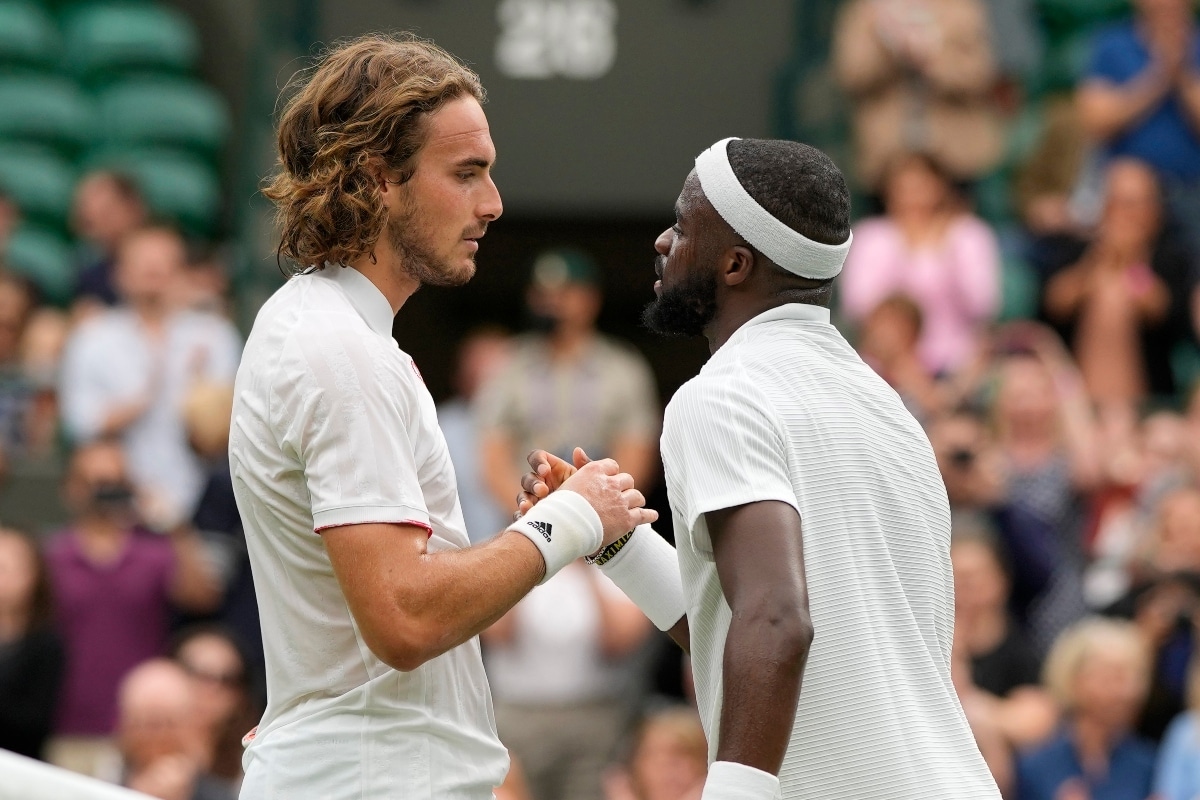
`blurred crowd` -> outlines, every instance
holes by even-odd
[[[848,0],[836,20],[830,65],[850,107],[856,154],[851,171],[863,209],[838,291],[835,319],[863,357],[896,390],[927,430],[953,509],[952,554],[956,587],[955,684],[979,744],[1006,797],[1027,800],[1191,800],[1200,795],[1200,175],[1200,41],[1190,0],[1137,0],[1111,23],[1090,32],[1071,87],[1039,88],[1048,0]],[[118,172],[87,173],[75,189],[71,226],[81,248],[70,305],[46,305],[25,277],[0,269],[0,481],[12,487],[24,464],[60,461],[62,526],[48,532],[0,528],[0,746],[172,800],[236,797],[242,743],[266,700],[257,611],[225,454],[240,335],[229,319],[230,287],[221,259],[149,214],[137,182]],[[578,563],[534,591],[482,637],[499,730],[515,761],[501,800],[692,800],[704,778],[708,749],[690,700],[687,663],[601,573]],[[476,328],[458,344],[455,395],[438,407],[470,535],[480,541],[508,524],[527,452],[537,447],[565,456],[578,444],[593,458],[614,457],[651,497],[660,481],[657,447],[662,402],[651,367],[635,349],[597,331],[604,278],[587,252],[564,247],[542,253],[530,267],[525,312],[505,328]],[[21,210],[0,194],[0,258]],[[1036,135],[1014,146],[1034,110]]]

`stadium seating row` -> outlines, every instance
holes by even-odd
[[[190,233],[211,236],[218,222],[221,200],[216,165],[230,133],[230,115],[223,97],[193,76],[200,53],[199,37],[186,15],[148,0],[69,0],[41,4],[26,0],[0,0],[0,191],[17,203],[23,222],[3,255],[6,265],[33,278],[49,298],[62,300],[71,292],[73,251],[66,236],[71,198],[77,179],[89,170],[113,167],[136,179],[155,215],[174,220]]]

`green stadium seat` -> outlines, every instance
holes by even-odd
[[[76,176],[72,167],[53,150],[35,145],[15,144],[0,141],[0,190],[15,201],[23,217],[60,228],[65,228]]]
[[[1098,28],[1094,27],[1083,27],[1072,35],[1048,47],[1043,62],[1043,66],[1033,87],[1035,94],[1042,95],[1071,90],[1075,88],[1087,70],[1091,56],[1093,41]]]
[[[1044,29],[1051,42],[1060,41],[1074,36],[1080,32],[1131,15],[1132,7],[1129,0],[1038,0],[1036,6]]]
[[[162,145],[180,147],[211,155],[218,152],[229,136],[230,120],[224,100],[216,91],[198,82],[182,79],[151,77],[129,79],[112,85],[98,95],[98,108],[101,133],[105,147],[148,146]]]
[[[0,75],[0,139],[15,139],[50,145],[63,150],[75,150],[90,142],[93,125],[93,108],[90,101],[72,80],[52,75],[10,75]]]
[[[220,185],[214,170],[208,163],[189,153],[163,149],[141,150],[107,150],[95,153],[85,159],[85,170],[104,168],[118,170],[136,180],[152,212],[175,222],[187,232],[206,237],[214,232],[221,206]]]
[[[45,10],[25,0],[0,0],[0,64],[7,66],[28,66],[38,68],[52,67],[58,60],[61,47],[57,28],[53,20]]]
[[[75,287],[76,278],[72,264],[74,254],[67,240],[53,231],[37,226],[25,224],[14,232],[2,257],[5,266],[16,273],[24,276],[36,285],[46,301],[61,305],[69,302]]]
[[[152,3],[102,2],[83,4],[68,8],[62,16],[67,68],[80,78],[91,81],[115,74],[127,74],[133,72],[188,72],[196,66],[200,52],[200,43],[193,25],[185,15],[173,9]]]

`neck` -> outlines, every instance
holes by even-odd
[[[129,535],[129,528],[119,522],[103,516],[86,516],[77,521],[76,532],[80,546],[86,556],[95,561],[104,563],[113,560],[121,550]]]
[[[143,324],[149,327],[159,327],[168,315],[168,307],[164,301],[157,299],[143,299],[130,304],[130,306],[137,317]]]
[[[569,360],[579,355],[591,341],[593,336],[593,330],[586,328],[567,328],[559,327],[549,338],[549,343],[552,354],[556,359]]]
[[[718,309],[717,313],[703,333],[710,342],[710,353],[715,353],[735,332],[752,319],[769,310],[793,303],[804,303],[802,299],[781,299],[777,296],[748,298],[736,304],[728,301]],[[820,303],[810,303],[814,305],[824,305]]]
[[[1122,736],[1122,731],[1115,731],[1099,722],[1086,716],[1078,716],[1072,723],[1073,738],[1085,773],[1103,773],[1107,772],[1110,755],[1113,747]]]
[[[380,238],[371,255],[365,255],[351,261],[348,266],[357,270],[370,280],[389,302],[394,316],[404,304],[420,287],[420,283],[406,271],[399,255]]]

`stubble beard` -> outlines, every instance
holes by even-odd
[[[466,265],[453,264],[439,257],[428,240],[423,234],[428,228],[417,208],[410,208],[401,214],[388,217],[385,227],[385,233],[389,245],[396,254],[403,270],[420,284],[443,287],[457,287],[467,284],[476,272],[473,254]]]
[[[700,336],[716,315],[716,275],[710,271],[695,270],[687,273],[681,283],[669,289],[664,285],[658,297],[643,308],[642,323],[652,332],[666,336]]]

